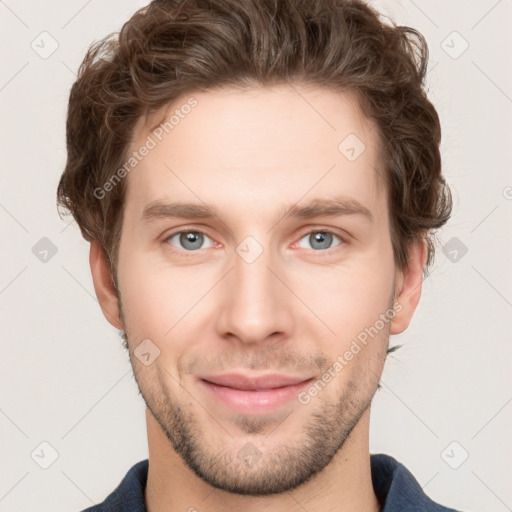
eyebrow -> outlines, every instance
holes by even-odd
[[[326,216],[330,217],[353,216],[358,216],[371,223],[375,220],[371,211],[356,200],[351,198],[340,197],[332,199],[315,199],[303,206],[299,206],[297,203],[283,207],[277,215],[277,219],[281,220],[286,217],[288,218],[309,219]],[[157,200],[150,203],[144,208],[141,219],[144,223],[152,220],[159,219],[173,218],[190,220],[195,219],[207,219],[220,218],[220,216],[216,211],[215,207],[209,205],[196,203],[172,202],[164,202]]]

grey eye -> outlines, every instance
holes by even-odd
[[[299,242],[299,247],[306,248],[311,248],[319,251],[331,248],[334,239],[338,239],[339,241],[335,246],[342,242],[341,241],[340,237],[332,233],[325,231],[315,231],[308,234],[302,238]],[[311,245],[308,247],[306,247],[300,243],[304,240]]]
[[[211,240],[208,236],[203,233],[196,231],[182,231],[171,236],[167,239],[171,244],[179,249],[184,249],[187,251],[194,251],[206,247],[202,247],[206,240]],[[209,248],[214,244],[210,243]]]

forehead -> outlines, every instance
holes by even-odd
[[[270,88],[254,88],[243,90],[228,88],[186,94],[177,99],[169,106],[137,124],[129,153],[138,152],[144,146],[152,147],[128,175],[127,207],[136,210],[139,216],[148,203],[161,199],[181,200],[212,203],[235,209],[239,203],[267,204],[294,202],[307,197],[314,198],[344,195],[358,200],[369,208],[383,203],[384,189],[383,171],[379,161],[379,138],[375,125],[364,116],[353,93],[337,93],[325,89],[293,85],[283,85]]]

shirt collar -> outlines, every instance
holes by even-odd
[[[392,457],[384,454],[375,454],[370,457],[372,482],[376,496],[380,503],[382,512],[398,512],[410,510],[417,512],[457,512],[452,509],[448,509],[433,502],[423,491],[421,487],[412,474],[400,463]],[[112,492],[102,504],[90,508],[82,512],[112,512],[117,511],[146,512],[144,500],[144,492],[147,480],[148,466],[148,460],[146,459],[134,465],[128,472],[117,488]]]

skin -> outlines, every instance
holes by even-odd
[[[145,402],[149,451],[149,470],[145,500],[150,512],[184,510],[307,511],[379,511],[371,481],[369,443],[370,405],[383,369],[390,335],[405,331],[419,302],[426,249],[422,240],[411,247],[409,266],[402,272],[395,268],[389,228],[389,215],[378,149],[377,128],[362,114],[354,96],[296,84],[246,90],[224,89],[193,94],[199,104],[129,173],[117,272],[120,296],[115,293],[105,258],[97,242],[91,243],[90,262],[96,293],[107,320],[125,333],[135,376]],[[306,405],[294,399],[271,414],[236,414],[209,397],[198,383],[197,375],[229,373],[282,373],[320,379],[363,329],[375,324],[381,314],[392,309],[395,299],[395,317]],[[371,222],[362,215],[321,216],[311,219],[282,217],[292,205],[304,206],[314,200],[341,197],[357,201],[371,212]],[[143,208],[157,200],[210,204],[217,216],[212,219],[162,218],[142,221]],[[353,132],[367,147],[355,161],[350,161],[337,149],[341,141]],[[250,235],[261,245],[262,253],[250,264],[236,252],[237,246]],[[159,348],[161,354],[146,367],[133,352],[147,338]],[[138,121],[131,149],[140,147],[163,110],[152,119]],[[261,456],[251,467],[236,455],[248,443]],[[173,234],[180,231],[205,233],[197,249]],[[335,233],[322,244],[314,240],[315,232]],[[177,100],[173,107],[184,104],[190,95]]]

